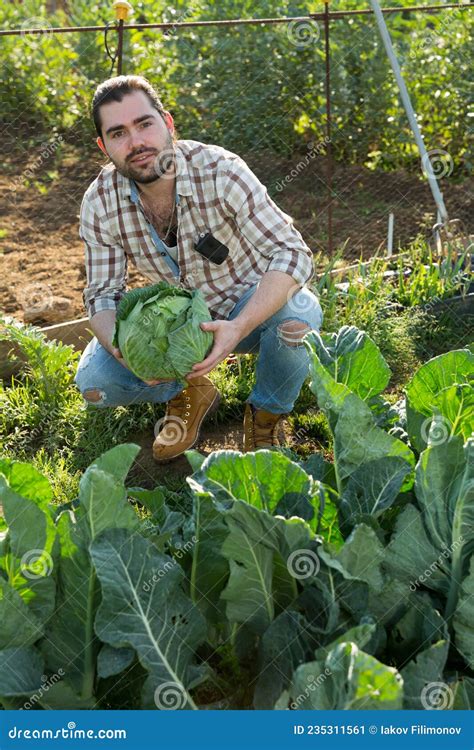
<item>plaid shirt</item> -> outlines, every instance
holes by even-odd
[[[126,289],[128,259],[132,261],[141,272],[154,283],[164,280],[171,284],[201,290],[213,317],[225,319],[246,290],[257,283],[266,271],[273,270],[290,274],[300,286],[306,284],[313,275],[312,253],[293,224],[291,217],[282,211],[268,195],[267,190],[240,157],[216,145],[207,145],[191,140],[179,140],[175,143],[178,226],[178,268],[173,262],[144,213],[135,181],[122,176],[112,164],[105,166],[86,191],[81,204],[79,235],[85,244],[87,283],[83,296],[87,314],[91,317],[99,311],[116,308]],[[230,249],[226,260],[220,265],[211,262],[195,251],[194,246],[201,233],[209,233]]]

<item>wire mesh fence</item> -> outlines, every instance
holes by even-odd
[[[273,18],[268,2],[252,5],[253,18],[241,18],[248,9],[230,0],[219,4],[197,0],[171,8],[155,2],[134,4],[134,14],[126,23],[115,21],[111,6],[80,2],[70,5],[65,1],[44,5],[37,2],[7,3],[0,12],[2,67],[0,102],[2,197],[0,212],[0,309],[17,313],[30,284],[43,285],[63,301],[63,319],[83,316],[81,294],[84,286],[83,247],[77,233],[79,208],[84,191],[106,162],[97,147],[89,108],[94,89],[102,80],[119,72],[146,75],[174,117],[179,137],[217,144],[241,155],[264,183],[275,201],[292,216],[307,242],[324,259],[338,251],[348,259],[370,255],[386,246],[388,216],[394,215],[393,248],[402,247],[419,235],[429,236],[437,214],[370,9],[337,11],[295,3],[279,5]],[[414,102],[417,115],[450,215],[460,218],[472,232],[473,154],[472,123],[472,48],[474,21],[470,3],[384,9],[397,53]],[[141,280],[131,268],[130,285]]]

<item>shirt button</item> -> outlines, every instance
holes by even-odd
[[[161,252],[161,256],[165,256],[167,254],[165,252]]]

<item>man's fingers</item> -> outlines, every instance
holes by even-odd
[[[195,368],[189,375],[190,377],[197,376],[199,376],[205,374],[209,371],[212,370],[217,362],[209,362],[206,366],[202,366],[195,370]]]
[[[212,357],[213,358],[209,357],[193,366],[192,371],[194,373],[198,373],[202,374],[202,369],[212,369],[223,359],[223,355],[219,354]]]
[[[192,369],[192,372],[196,372],[204,368],[209,365],[212,360],[208,358],[207,358],[201,362],[194,365]]]
[[[197,366],[195,365],[192,371],[188,374],[187,378],[201,376],[206,374],[212,370],[222,359],[221,355],[205,360]]]
[[[201,371],[197,372],[193,372],[187,375],[186,378],[187,380],[191,380],[195,378],[201,377],[209,373],[213,368],[214,367],[207,367],[209,368],[205,368]]]
[[[130,369],[126,363],[119,349],[114,347],[113,347],[111,351],[112,355],[116,358],[119,363],[127,369]]]

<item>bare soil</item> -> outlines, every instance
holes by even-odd
[[[153,430],[142,432],[130,435],[128,440],[141,446],[141,451],[135,461],[131,475],[136,477],[142,487],[147,488],[152,488],[170,478],[183,478],[191,473],[190,464],[184,455],[177,458],[167,464],[159,464],[153,459],[152,448],[154,437]],[[241,421],[235,419],[224,424],[213,424],[212,420],[206,420],[202,425],[200,437],[194,448],[208,456],[212,451],[221,450],[224,446],[226,450],[242,450],[243,430]]]
[[[153,429],[143,432],[139,432],[129,435],[128,440],[140,446],[141,450],[133,466],[131,475],[130,482],[136,481],[144,488],[152,488],[169,480],[180,480],[192,473],[187,458],[183,455],[166,464],[159,464],[153,459],[152,447],[154,439]],[[193,447],[201,453],[207,455],[214,451],[225,449],[230,450],[243,451],[243,417],[244,407],[242,406],[242,418],[234,417],[222,423],[218,423],[212,418],[207,418],[203,423],[198,441]],[[284,419],[279,432],[280,443],[287,446],[292,444],[290,427]]]
[[[41,147],[22,148],[19,140],[0,147],[0,311],[25,320],[25,310],[38,309],[34,322],[46,324],[85,316],[82,297],[85,280],[82,242],[78,235],[78,216],[83,193],[105,163],[98,150],[84,149],[66,141],[60,151],[38,166]],[[435,218],[434,203],[427,183],[417,175],[404,172],[378,173],[359,166],[346,166],[338,164],[334,173],[333,224],[334,248],[345,245],[344,255],[349,261],[361,256],[367,258],[385,243],[389,211],[395,213],[395,247],[403,246],[421,232],[428,237]],[[326,163],[323,157],[316,158],[292,178],[291,174],[303,157],[297,154],[290,160],[264,152],[241,154],[268,188],[278,204],[294,218],[295,224],[315,253],[327,254],[327,217]],[[469,233],[474,231],[472,204],[474,192],[474,178],[470,177],[460,184],[447,177],[443,182],[443,192],[450,216],[463,220]],[[56,320],[42,311],[35,299],[39,297],[62,298]],[[147,282],[132,266],[129,273],[129,286],[136,286]]]

